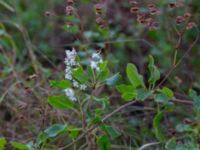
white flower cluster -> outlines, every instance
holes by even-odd
[[[66,71],[65,78],[65,79],[70,80],[72,80],[72,68],[76,66],[77,65],[76,58],[77,54],[75,49],[71,50],[73,51],[68,50],[64,51],[66,52],[66,57],[64,62],[65,62],[66,66],[65,73]]]
[[[75,95],[74,90],[70,88],[68,88],[64,90],[65,93],[68,98],[72,101],[76,101],[77,99]]]
[[[79,88],[80,90],[84,90],[88,87],[87,86],[83,84],[79,84],[74,78],[73,80],[72,72],[73,68],[74,68],[78,65],[80,64],[76,62],[77,53],[75,49],[73,47],[72,51],[68,50],[64,51],[66,52],[66,57],[64,63],[66,64],[65,75],[65,79],[68,80],[72,81],[72,84],[74,88]],[[66,95],[67,96],[68,96],[70,100],[74,101],[78,100],[77,99],[74,93],[74,90],[70,88],[68,88],[64,90]]]
[[[99,64],[103,63],[103,61],[100,55],[100,53],[93,53],[92,55],[92,59],[90,63],[91,68],[97,70],[95,71],[100,71]]]

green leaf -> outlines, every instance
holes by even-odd
[[[56,81],[51,80],[49,81],[51,86],[54,87],[62,89],[65,89],[71,86],[70,80],[69,82],[68,80]]]
[[[111,126],[105,126],[107,125],[103,126],[102,125],[102,129],[112,138],[110,139],[114,139],[118,138],[121,134],[120,132]]]
[[[74,70],[73,71],[73,77],[79,81],[80,83],[85,84],[87,83],[87,77],[84,72],[83,68],[81,66],[79,67]]]
[[[57,136],[63,132],[66,131],[67,127],[67,125],[65,124],[55,124],[51,126],[44,131],[45,134],[50,138],[56,137]]]
[[[77,137],[82,129],[81,128],[69,127],[67,130],[70,138],[73,139],[77,138]]]
[[[120,85],[119,85],[116,87],[119,92],[122,93],[128,93],[126,92],[131,93],[135,91],[136,91],[135,87],[131,85],[122,84]]]
[[[24,144],[16,142],[10,142],[11,146],[16,149],[19,150],[30,150],[26,144]]]
[[[65,96],[51,96],[48,98],[48,102],[53,108],[58,109],[69,109],[73,108],[73,105],[75,105],[71,102],[73,101],[71,101]]]
[[[194,102],[193,106],[195,110],[200,111],[200,96],[196,94],[198,93],[197,92],[193,90],[189,90],[189,95],[192,99]]]
[[[175,149],[177,144],[176,143],[176,139],[174,137],[170,139],[170,141],[169,139],[165,145],[165,149],[168,150],[174,150]]]
[[[87,80],[92,82],[94,78],[94,76],[92,68],[89,66],[87,66]]]
[[[132,85],[136,88],[140,86],[143,86],[144,87],[143,77],[139,74],[138,73],[136,66],[134,64],[130,64],[130,62],[127,66],[126,72],[129,80]]]
[[[102,109],[106,108],[110,103],[109,98],[109,97],[98,98],[98,97],[93,96],[92,98],[96,101],[100,103],[101,105],[102,103],[103,108]]]
[[[38,135],[37,140],[37,142],[39,145],[43,143],[45,143],[48,138],[48,136],[43,132],[42,132]]]
[[[156,94],[155,97],[155,101],[159,103],[167,104],[169,102],[170,98],[164,94],[162,93],[160,94]]]
[[[100,150],[110,150],[110,143],[109,138],[105,135],[102,136],[97,139],[97,143],[100,147]]]
[[[104,62],[99,64],[100,70],[104,70],[108,69],[108,61],[102,61]]]
[[[137,91],[137,95],[136,99],[142,101],[146,100],[148,97],[152,95],[151,91],[147,90],[142,88],[143,89],[138,89]]]
[[[108,62],[106,61],[102,62],[104,63],[99,64],[100,72],[97,72],[97,80],[101,81],[102,82],[106,81],[106,80],[109,76],[110,72],[107,65],[108,65]]]
[[[97,78],[98,81],[105,82],[106,80],[109,76],[110,72],[108,68],[107,68],[103,70],[98,73]]]
[[[31,150],[33,150],[34,145],[33,142],[34,141],[31,141],[27,143],[26,146]]]
[[[120,85],[119,85],[116,87],[118,91],[122,94],[122,98],[127,101],[133,100],[137,95],[135,87],[131,85],[127,85],[124,84]]]
[[[0,138],[0,150],[4,150],[7,143],[6,139],[4,138]]]
[[[169,98],[171,98],[169,99],[173,98],[174,94],[172,90],[166,87],[163,87],[161,91],[161,92]]]
[[[154,63],[154,59],[150,54],[149,59],[149,63],[148,68],[150,72],[150,76],[148,82],[154,86],[156,82],[156,81],[160,79],[160,73],[158,69],[155,65]]]
[[[163,118],[164,114],[163,112],[158,112],[160,113],[157,113],[153,120],[153,126],[155,130],[155,134],[157,139],[162,142],[162,140],[163,142],[165,138],[163,134],[160,126],[162,118]]]
[[[6,35],[6,32],[4,28],[2,29],[0,28],[0,37]],[[0,24],[1,25],[1,24]],[[0,27],[1,27],[1,26]]]
[[[68,25],[70,26],[66,25],[62,28],[65,30],[65,31],[70,33],[75,34],[79,33],[80,30],[78,25]]]
[[[106,84],[110,86],[115,86],[121,78],[121,75],[118,73],[113,76],[107,79],[106,80]]]
[[[135,93],[124,93],[123,92],[122,97],[125,101],[129,101],[134,100],[137,94]]]
[[[64,19],[66,22],[72,22],[76,24],[80,22],[80,20],[76,17],[72,15],[68,16],[65,16]]]
[[[176,131],[182,133],[183,132],[187,132],[192,131],[192,127],[191,129],[190,125],[184,124],[178,124],[176,127]]]
[[[197,149],[192,149],[188,148],[188,146],[184,144],[177,144],[175,150],[199,150]]]

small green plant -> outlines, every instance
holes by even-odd
[[[66,80],[56,81],[51,80],[50,83],[52,87],[57,88],[61,90],[60,95],[56,95],[48,97],[48,102],[55,110],[64,110],[69,111],[74,123],[64,121],[61,123],[52,125],[42,132],[39,135],[35,143],[31,142],[25,145],[17,142],[11,142],[12,146],[20,150],[46,149],[50,148],[63,150],[68,149],[73,146],[75,150],[80,148],[93,149],[98,147],[103,150],[109,150],[111,146],[112,142],[121,138],[123,133],[110,122],[106,122],[115,115],[124,109],[138,102],[152,101],[157,107],[154,117],[152,121],[153,127],[153,132],[157,140],[156,142],[145,145],[139,149],[155,145],[165,145],[165,149],[177,149],[181,148],[186,149],[198,149],[198,144],[194,140],[198,137],[199,127],[191,124],[177,124],[176,128],[176,132],[185,135],[182,137],[175,137],[170,138],[165,134],[169,131],[163,128],[162,120],[166,117],[167,113],[175,111],[174,103],[181,102],[175,98],[173,91],[167,87],[160,88],[155,86],[160,78],[160,74],[159,69],[155,66],[153,57],[149,55],[149,60],[148,71],[149,75],[148,79],[148,83],[144,83],[144,78],[138,71],[135,65],[130,63],[127,65],[126,74],[128,79],[128,83],[123,83],[121,75],[117,73],[111,76],[107,61],[103,61],[99,53],[94,53],[86,64],[87,65],[82,65],[75,49],[71,51],[66,49],[66,57],[65,62],[66,66],[65,75]],[[108,93],[101,89],[103,87],[107,87],[118,90],[125,102],[126,103],[111,111],[110,110],[111,106]],[[199,105],[200,101],[200,97],[192,89],[189,94],[194,101],[194,109],[198,118],[200,109]],[[62,146],[51,144],[57,141],[62,140],[66,145]],[[6,143],[6,139],[1,139],[2,149]],[[176,144],[177,139],[185,142],[182,144]],[[78,144],[81,140],[85,144]]]

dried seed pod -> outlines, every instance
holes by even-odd
[[[29,95],[32,94],[32,89],[29,87],[25,87],[24,90],[25,95]]]
[[[72,6],[67,6],[66,9],[66,14],[70,16],[73,15],[74,9],[74,7]]]
[[[176,130],[172,128],[168,128],[170,129],[168,131],[170,135],[175,135],[176,134]]]
[[[101,17],[97,17],[96,19],[96,23],[99,25],[105,22],[105,20]]]
[[[183,23],[185,20],[186,19],[182,16],[177,16],[176,19],[176,23],[179,24]]]
[[[148,27],[150,31],[155,30],[157,30],[159,25],[158,22],[157,22],[153,20],[148,23]]]
[[[194,22],[189,22],[186,27],[187,30],[189,30],[197,27],[196,23]]]
[[[192,14],[191,16],[191,13],[186,12],[184,15],[184,18],[187,19],[191,18]]]
[[[106,21],[101,17],[97,17],[96,20],[97,25],[101,26],[99,27],[101,28],[105,28],[106,26]]]
[[[65,23],[67,28],[72,27],[74,24],[71,22],[67,22]]]
[[[74,4],[74,0],[67,0],[67,4],[69,5],[73,5]]]
[[[156,8],[155,4],[148,4],[148,8],[150,12],[151,15],[160,15],[161,13],[161,11]]]
[[[45,11],[44,15],[48,17],[51,16],[51,12],[47,11]]]
[[[130,5],[134,6],[138,5],[138,2],[134,0],[130,0],[129,3]]]
[[[153,18],[148,17],[150,18],[145,18],[145,24],[148,26],[150,26],[154,20],[153,19]]]
[[[25,116],[23,115],[19,115],[18,118],[20,120],[24,120],[25,118]]]
[[[38,78],[38,75],[37,74],[33,74],[29,76],[28,75],[27,80],[33,80]]]
[[[143,14],[138,14],[137,17],[137,21],[140,23],[144,24],[145,22],[145,15]]]
[[[139,10],[139,7],[135,6],[133,6],[132,8],[131,6],[130,12],[133,14],[137,14]]]
[[[184,124],[192,124],[193,122],[191,119],[187,118],[186,117],[183,121]]]
[[[150,10],[150,14],[153,15],[154,15],[158,14],[158,10],[155,8],[151,8]]]
[[[149,9],[156,8],[155,4],[148,4],[148,7]]]
[[[102,14],[102,8],[103,8],[101,4],[96,4],[95,7],[96,14],[98,15]]]
[[[175,8],[176,7],[176,3],[170,3],[168,4],[170,8]]]

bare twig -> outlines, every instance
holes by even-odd
[[[185,104],[189,105],[193,105],[193,102],[189,100],[184,100],[173,98],[175,99],[172,99],[173,102]]]
[[[151,142],[153,143],[148,143],[141,146],[138,150],[143,150],[149,147],[154,146],[160,144],[160,142]]]

